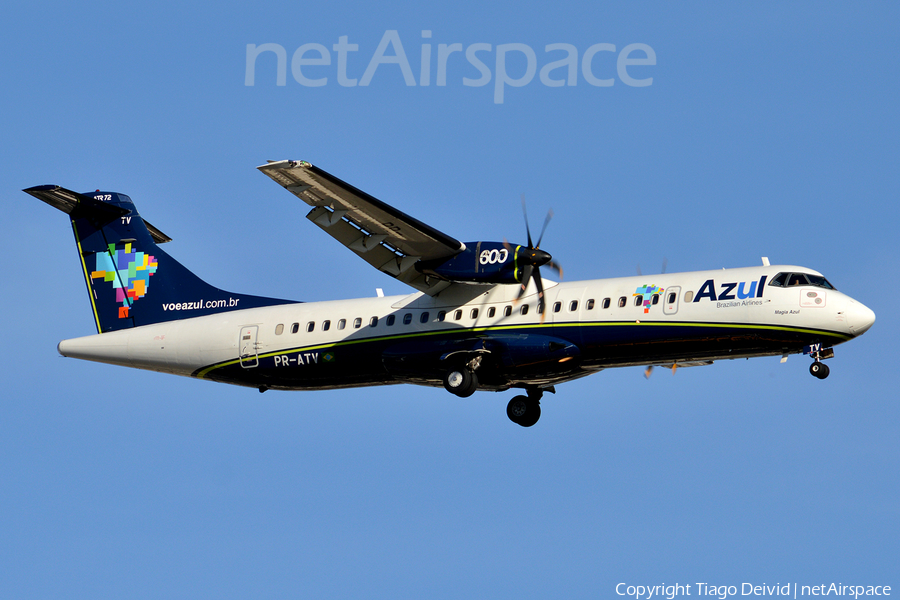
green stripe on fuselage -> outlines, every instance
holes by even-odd
[[[476,327],[465,329],[445,329],[434,331],[424,331],[401,334],[370,337],[305,346],[301,346],[257,355],[259,359],[294,353],[342,347],[364,343],[388,341],[450,334],[457,338],[460,334],[471,333],[481,334],[486,332],[549,329],[561,327],[600,327],[620,326],[692,327],[734,329],[749,329],[790,332],[814,335],[826,335],[845,341],[852,340],[851,336],[827,330],[771,325],[716,323],[643,321],[581,322],[573,322]],[[211,371],[240,363],[240,357],[232,360],[214,364],[196,371],[192,376],[203,379]]]

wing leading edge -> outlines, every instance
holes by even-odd
[[[446,259],[466,249],[465,244],[415,219],[305,161],[284,160],[261,165],[258,169],[313,208],[306,217],[374,267],[423,292],[433,296],[451,284],[421,273],[413,266],[420,260]]]

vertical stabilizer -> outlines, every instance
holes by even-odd
[[[225,292],[206,283],[162,250],[158,245],[171,240],[156,228],[144,221],[127,195],[111,192],[97,192],[82,194],[53,185],[29,188],[24,191],[69,215],[90,300],[94,318],[100,333],[239,309],[289,303],[289,301]]]

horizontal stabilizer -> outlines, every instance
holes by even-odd
[[[83,194],[55,185],[43,185],[22,190],[59,210],[70,215],[73,219],[87,216],[110,220],[127,215],[130,211],[87,195]],[[172,241],[171,238],[145,220],[143,221],[155,243],[163,243]]]

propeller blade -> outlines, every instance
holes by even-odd
[[[649,379],[654,367],[653,365],[648,365],[644,373],[645,379]]]
[[[556,262],[551,260],[545,265],[554,270],[559,274],[559,278],[562,279],[563,277],[563,270],[561,266],[557,263]]]
[[[541,277],[539,268],[535,268],[533,271],[533,277],[538,293],[538,299],[540,308],[543,314],[543,306],[544,290]]]
[[[553,211],[549,210],[544,222],[543,226],[536,245],[535,248],[539,248],[544,234],[546,230],[549,223],[553,216]]]
[[[527,214],[525,197],[523,193],[521,197],[522,203],[523,215],[525,220],[528,246],[530,248],[534,247],[533,246]]]
[[[535,268],[533,272],[533,278],[538,291],[538,309],[541,315],[540,323],[544,324],[545,313],[544,290],[539,268]]]
[[[661,273],[664,274],[666,273],[668,262],[667,258],[664,257],[662,265],[662,268]]]
[[[528,263],[522,270],[521,282],[521,286],[519,292],[516,297],[514,301],[514,305],[517,304],[525,293],[528,283],[531,278],[534,267]]]

